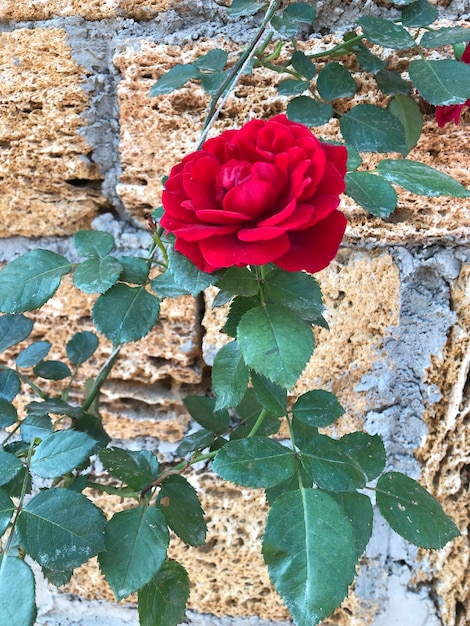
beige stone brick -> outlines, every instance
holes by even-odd
[[[470,369],[470,265],[465,264],[451,289],[452,307],[457,316],[442,357],[435,357],[427,373],[428,382],[437,385],[443,398],[437,403],[428,407],[425,421],[430,432],[423,444],[417,451],[417,456],[423,469],[422,480],[424,485],[433,492],[463,533],[441,550],[434,552],[421,551],[422,568],[416,575],[416,579],[437,585],[444,600],[443,613],[443,623],[460,625],[465,623],[465,616],[470,615],[470,590],[468,583],[470,576],[470,547],[465,529],[469,525],[470,495],[469,487],[470,481],[470,432],[468,426],[470,411],[470,398],[468,384]]]
[[[102,178],[97,166],[90,161],[91,148],[79,131],[86,123],[83,116],[88,106],[88,97],[83,88],[84,70],[72,58],[64,30],[40,28],[33,30],[20,29],[11,33],[0,33],[0,62],[2,78],[0,85],[0,237],[16,235],[35,236],[70,234],[89,224],[105,201],[100,191]]]
[[[169,46],[144,41],[139,51],[130,48],[116,57],[115,62],[123,77],[119,87],[121,138],[120,148],[123,170],[119,190],[122,200],[133,216],[140,221],[145,212],[160,204],[161,179],[183,156],[196,148],[201,131],[208,98],[195,82],[170,94],[153,98],[149,97],[149,90],[155,80],[176,63],[188,63],[211,48],[222,47],[229,51],[234,49],[233,44],[219,40],[201,40],[196,43],[177,46]],[[422,197],[400,190],[399,208],[386,220],[372,217],[345,196],[342,206],[349,220],[345,242],[360,246],[374,244],[381,245],[463,240],[467,238],[470,219],[470,200],[444,197],[434,198]],[[267,118],[285,111],[287,100],[277,95],[275,75],[269,71],[257,69],[252,76],[243,76],[210,133],[216,134],[227,128],[238,128],[247,121],[256,117]],[[470,174],[467,167],[468,149],[465,125],[439,128],[430,113],[425,118],[425,131],[418,144],[407,157],[434,167],[454,177],[464,185],[470,186]],[[356,72],[355,77],[358,87],[355,103],[374,98],[375,84],[371,77]],[[339,139],[338,120],[332,120],[329,124],[315,130],[324,139]],[[320,41],[314,40],[305,45],[309,53],[330,46],[336,41],[333,36]],[[373,169],[379,158],[365,154],[365,169]],[[391,68],[399,67],[401,61],[398,56]],[[376,95],[376,102],[385,104],[387,100]],[[382,155],[395,158],[400,155]]]
[[[79,16],[89,20],[97,20],[116,17],[125,17],[143,20],[153,19],[160,13],[172,8],[185,10],[185,3],[180,0],[18,0],[0,0],[0,19],[20,21],[25,20],[42,20],[57,17],[64,17]]]

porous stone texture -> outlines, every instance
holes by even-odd
[[[101,189],[101,174],[90,158],[91,148],[79,131],[86,124],[82,116],[88,105],[88,98],[82,87],[83,69],[73,60],[63,28],[40,28],[35,30],[19,29],[10,33],[0,33],[0,65],[2,77],[0,88],[0,237],[19,235],[33,237],[69,234],[89,225],[105,202]]]
[[[404,542],[376,515],[374,531],[349,598],[324,625],[357,626],[466,626],[470,620],[469,504],[468,377],[470,366],[470,259],[468,250],[470,214],[469,199],[419,198],[401,191],[399,208],[386,221],[369,216],[346,197],[342,205],[349,222],[345,244],[334,263],[318,275],[324,295],[330,331],[316,330],[317,350],[294,393],[316,386],[336,392],[347,412],[332,430],[337,435],[359,428],[384,436],[390,468],[418,478],[440,500],[463,534],[441,551],[423,553]],[[186,63],[213,48],[222,47],[232,54],[251,38],[260,16],[229,21],[224,14],[225,0],[49,0],[0,0],[0,238],[0,259],[2,263],[40,245],[76,260],[70,235],[83,226],[108,231],[116,238],[116,254],[144,253],[150,242],[144,215],[160,204],[161,180],[171,166],[196,147],[209,99],[194,82],[171,94],[150,98],[150,85],[176,63]],[[158,324],[146,339],[126,346],[102,394],[102,416],[115,445],[155,451],[161,463],[172,461],[178,440],[195,428],[181,402],[188,393],[208,393],[208,371],[222,340],[218,334],[224,310],[209,311],[212,294],[209,289],[204,300],[186,297],[163,306]],[[207,547],[190,549],[173,538],[169,554],[187,566],[192,582],[189,623],[204,626],[285,626],[288,614],[269,582],[259,551],[266,510],[262,493],[221,482],[204,465],[191,478],[201,495],[209,529]],[[59,594],[41,582],[38,623],[42,626],[137,624],[136,607],[118,607],[94,560],[76,571],[70,584]],[[90,330],[90,308],[94,297],[78,293],[67,278],[53,299],[40,312],[28,313],[36,322],[32,338],[52,341],[51,358],[63,356],[65,343],[76,330]],[[266,118],[285,111],[287,100],[277,95],[275,76],[261,69],[242,77],[210,133],[238,127],[254,117]],[[424,136],[408,156],[442,170],[468,186],[468,111],[462,125],[439,128],[427,110]],[[314,53],[337,43],[340,31],[350,27],[361,12],[393,16],[397,11],[391,2],[319,0],[313,33],[306,33],[301,48]],[[444,18],[468,27],[470,11],[467,0],[437,1]],[[374,82],[350,62],[358,88],[354,102],[362,102],[376,93]],[[81,379],[94,375],[112,347],[104,341],[95,356],[82,368]],[[117,498],[88,493],[109,515],[129,505]],[[338,138],[337,121],[315,130],[325,139]],[[401,69],[402,59],[399,53],[390,58],[394,69]],[[372,169],[378,160],[366,154],[364,168]],[[91,468],[99,480],[102,470],[96,461]],[[376,95],[377,103],[385,105],[388,101]]]

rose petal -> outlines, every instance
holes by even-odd
[[[187,242],[181,239],[177,239],[174,245],[174,249],[179,252],[187,258],[193,263],[201,270],[205,272],[211,273],[216,269],[206,262],[201,252],[199,245],[191,242]]]
[[[262,180],[257,179],[253,179],[249,181],[232,188],[226,195],[223,201],[223,205],[224,211],[238,212],[242,213],[251,219],[255,219],[273,207],[277,196],[276,191],[270,184]]]
[[[290,246],[288,252],[274,261],[276,265],[288,271],[296,271],[305,270],[310,273],[314,273],[323,269],[332,261],[336,254],[343,237],[347,222],[345,217],[340,211],[335,211],[326,218],[310,228],[289,233]]]
[[[270,262],[287,251],[289,247],[289,240],[286,234],[283,234],[275,240],[264,241],[246,242],[240,241],[237,236],[234,234],[214,238],[209,240],[205,240],[200,243],[201,251],[208,265],[218,269],[234,265],[240,267],[247,265],[262,265]]]
[[[273,239],[280,236],[286,232],[284,228],[269,227],[263,228],[257,227],[252,228],[243,228],[238,231],[238,236],[241,241],[252,242],[259,240],[262,241]]]
[[[214,210],[209,209],[197,211],[197,217],[201,222],[210,223],[218,225],[239,225],[243,224],[248,220],[247,216],[241,213],[227,211],[220,209]]]
[[[187,241],[196,241],[228,234],[237,231],[237,226],[221,226],[198,224],[183,224],[185,225],[177,226],[173,225],[171,231],[178,237]]]

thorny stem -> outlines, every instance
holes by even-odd
[[[233,68],[211,99],[208,112],[205,120],[203,130],[197,148],[199,150],[204,142],[211,127],[216,120],[231,91],[241,75],[257,51],[257,46],[263,35],[269,23],[282,0],[271,0],[270,4],[258,31],[253,39],[235,64]],[[270,33],[261,46],[263,50],[271,39],[272,35]]]
[[[123,344],[117,344],[113,349],[110,355],[100,371],[92,387],[82,405],[82,410],[87,411],[88,410],[98,395],[102,386],[106,380],[119,355],[122,345]]]
[[[29,473],[28,471],[25,471],[21,492],[18,505],[16,509],[14,518],[11,524],[10,533],[4,547],[3,554],[5,558],[7,555],[11,545],[15,531],[16,524],[19,516],[22,510],[24,499],[26,492],[28,483]],[[34,439],[30,444],[28,451],[28,454],[26,462],[26,466],[29,468],[33,452],[34,446]]]

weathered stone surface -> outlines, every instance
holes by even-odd
[[[462,626],[467,623],[470,615],[470,592],[467,582],[470,578],[470,549],[468,533],[468,523],[470,507],[470,472],[470,436],[468,425],[470,410],[470,399],[468,383],[470,371],[470,264],[464,264],[458,278],[451,287],[452,306],[457,318],[442,354],[434,359],[428,371],[429,383],[436,385],[442,395],[440,401],[428,408],[426,418],[429,433],[423,445],[416,453],[423,468],[423,481],[427,488],[432,490],[462,531],[462,535],[440,551],[421,554],[423,568],[416,576],[417,580],[431,582],[437,586],[444,599],[443,614],[444,623]],[[433,572],[439,572],[439,581]]]
[[[89,224],[105,201],[100,192],[101,175],[91,158],[91,148],[79,133],[85,122],[82,116],[88,106],[88,98],[82,87],[83,69],[73,61],[63,29],[38,29],[32,30],[21,29],[13,32],[0,34],[0,63],[2,78],[0,89],[0,237],[16,235],[35,236],[70,234]]]

